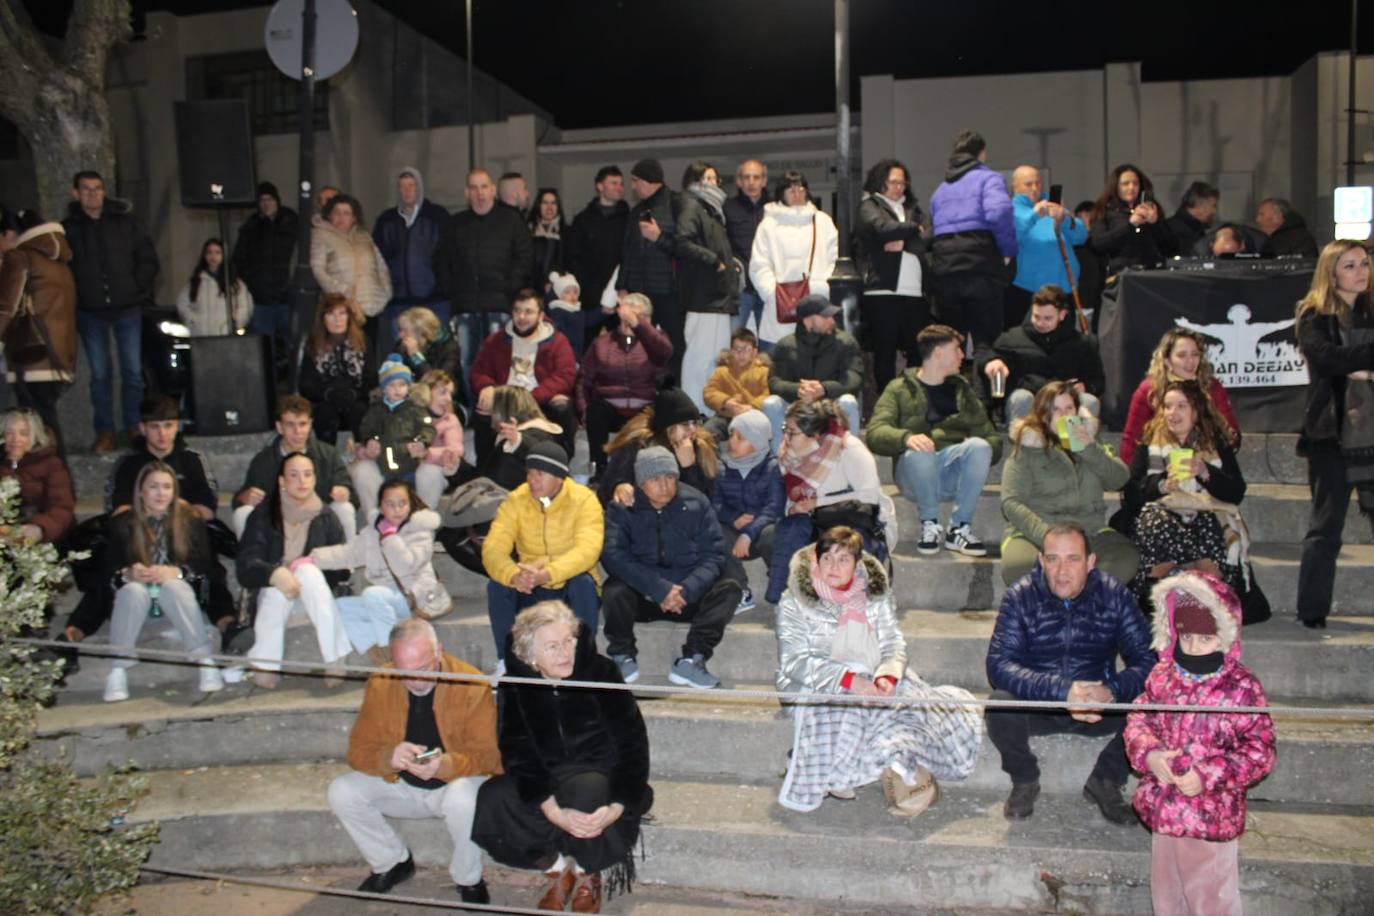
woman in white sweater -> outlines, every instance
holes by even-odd
[[[235,278],[232,297],[226,297],[227,284],[224,267],[225,256],[222,240],[212,237],[204,243],[199,260],[190,278],[178,295],[177,304],[178,313],[194,337],[227,335],[248,325],[254,306],[251,294],[241,279]],[[232,299],[232,328],[230,321],[230,306],[226,299]]]
[[[754,239],[749,265],[750,278],[764,305],[757,334],[761,351],[769,352],[776,341],[795,330],[795,324],[778,322],[776,299],[777,284],[807,279],[810,293],[829,297],[828,280],[834,269],[838,255],[838,234],[832,219],[811,202],[808,185],[803,173],[793,170],[784,173],[778,184],[774,202],[767,204]]]

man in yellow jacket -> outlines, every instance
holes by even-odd
[[[552,599],[565,601],[594,635],[597,627],[600,602],[596,569],[603,545],[604,515],[595,492],[569,478],[569,462],[566,452],[554,442],[542,442],[531,448],[525,459],[526,482],[513,490],[499,508],[482,548],[482,560],[488,576],[488,610],[502,672],[507,639],[518,611],[534,603]]]
[[[448,870],[464,903],[489,904],[490,896],[482,875],[482,853],[469,837],[479,788],[488,777],[502,772],[496,733],[496,707],[486,683],[441,680],[424,672],[478,675],[477,669],[445,653],[431,624],[416,617],[401,621],[389,635],[392,666],[415,676],[397,677],[389,673],[376,673],[368,679],[361,708],[350,735],[347,758],[351,770],[333,780],[328,791],[329,805],[373,870],[358,890],[383,894],[414,875],[414,859],[406,844],[386,819],[443,818],[454,847]]]

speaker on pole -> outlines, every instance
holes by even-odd
[[[182,204],[192,208],[255,207],[257,202],[252,135],[248,105],[244,99],[181,101],[175,103],[175,114]]]
[[[191,338],[191,404],[197,435],[209,436],[259,432],[272,430],[275,390],[270,338],[256,335],[228,335]]]

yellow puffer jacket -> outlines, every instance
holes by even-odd
[[[709,408],[719,413],[727,401],[732,398],[746,402],[756,409],[761,409],[763,401],[769,393],[768,381],[772,363],[766,354],[757,355],[752,364],[742,372],[737,373],[730,364],[728,349],[720,354],[716,368],[704,388],[703,397]]]
[[[553,578],[543,587],[551,589],[561,589],[569,579],[588,571],[597,579],[596,567],[601,554],[604,536],[603,510],[594,492],[571,479],[566,479],[546,509],[531,495],[527,483],[517,487],[500,506],[482,548],[483,564],[493,581],[510,587],[519,569],[517,563],[543,562]]]

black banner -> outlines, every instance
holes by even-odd
[[[1131,396],[1146,373],[1153,350],[1164,333],[1175,325],[1187,326],[1203,334],[1209,340],[1208,355],[1245,432],[1297,432],[1300,426],[1307,381],[1307,367],[1296,347],[1292,326],[1296,302],[1307,292],[1312,276],[1310,262],[1303,266],[1271,263],[1265,268],[1244,264],[1217,264],[1215,270],[1126,272],[1103,298],[1098,339],[1106,373],[1106,388],[1102,402],[1103,418],[1113,430],[1124,426]]]

